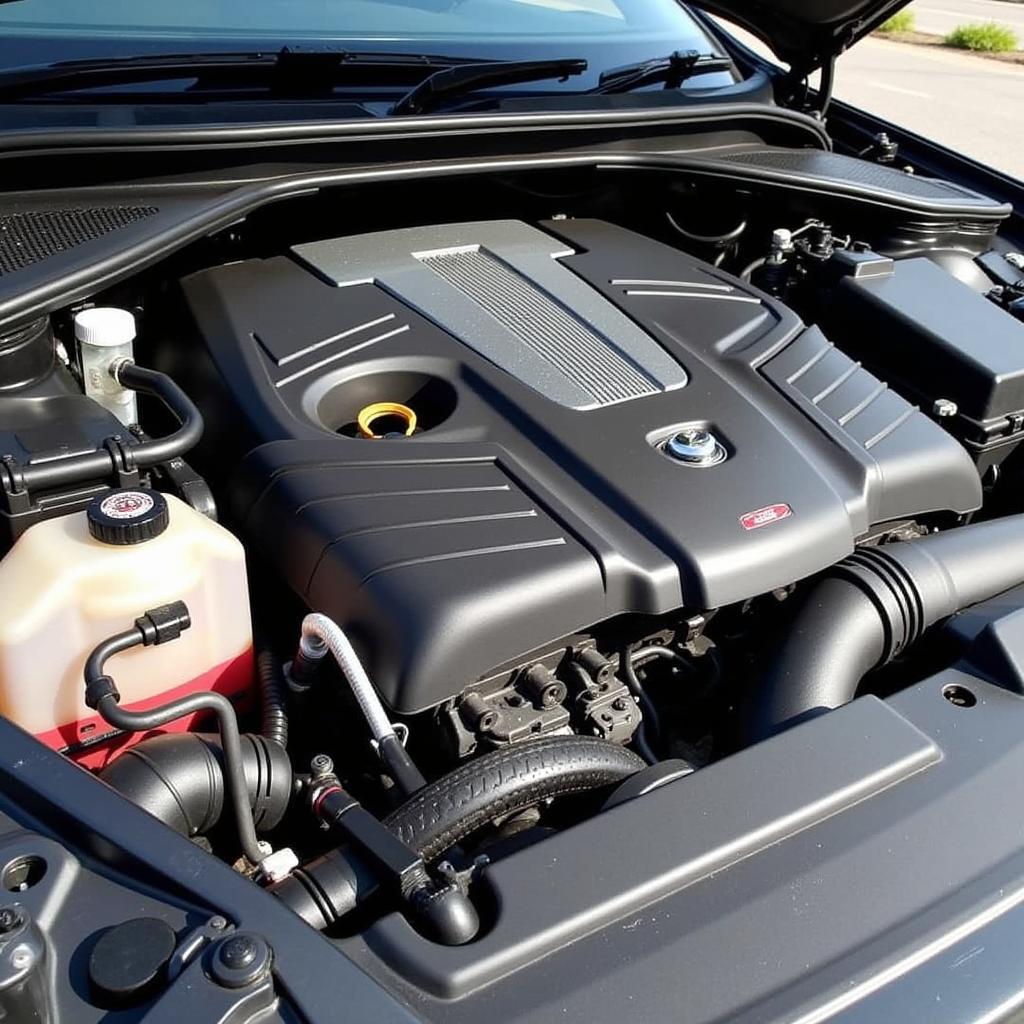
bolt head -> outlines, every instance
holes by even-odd
[[[259,952],[258,944],[254,937],[247,935],[238,935],[224,941],[220,946],[219,955],[221,960],[226,967],[235,970],[243,968],[254,962]]]
[[[334,768],[332,759],[328,756],[324,754],[317,754],[311,760],[311,770],[314,776],[321,776],[331,774]]]
[[[236,933],[222,940],[211,963],[211,974],[218,983],[228,988],[239,989],[255,983],[264,978],[271,968],[273,956],[270,947],[260,935],[245,933]]]
[[[951,400],[944,398],[939,398],[934,401],[932,409],[935,416],[942,418],[948,418],[957,415],[958,411],[958,407],[956,403]]]

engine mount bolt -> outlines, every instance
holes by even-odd
[[[932,409],[935,416],[942,418],[949,418],[957,415],[958,411],[958,406],[954,401],[944,398],[939,398],[934,401]]]

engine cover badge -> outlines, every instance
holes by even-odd
[[[739,522],[744,530],[752,530],[778,522],[793,515],[793,509],[786,503],[776,503],[749,512],[739,517]]]

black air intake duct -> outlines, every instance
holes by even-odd
[[[1024,582],[1024,516],[1020,515],[950,530],[920,539],[860,550],[837,565],[810,592],[777,659],[748,703],[747,742],[759,741],[816,714],[852,701],[865,673],[888,662],[916,641],[927,628],[962,609]]]

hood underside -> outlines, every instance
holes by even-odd
[[[801,72],[808,72],[825,64],[907,4],[910,0],[756,0],[700,0],[694,6],[723,17],[754,33],[766,42],[779,57]]]

